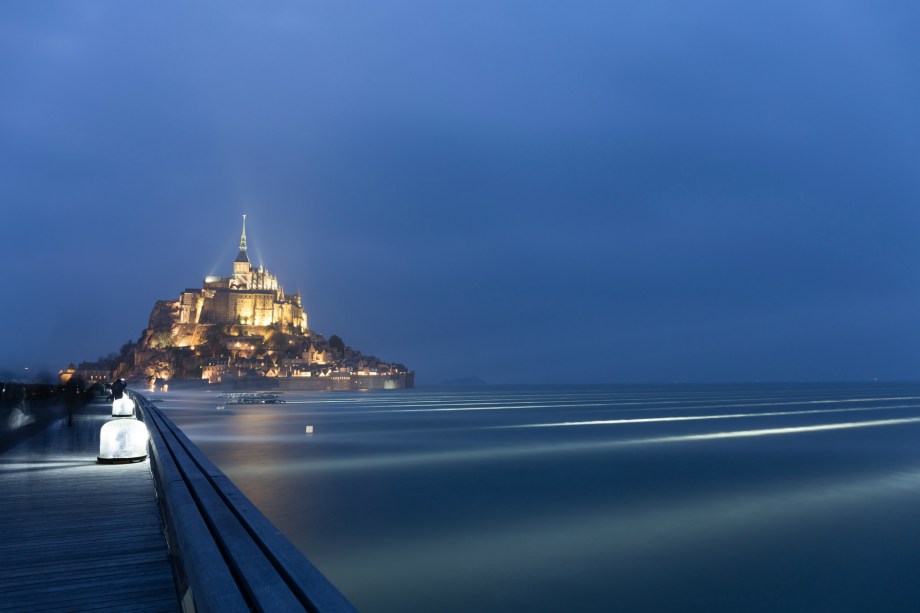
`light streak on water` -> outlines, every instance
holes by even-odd
[[[842,409],[821,409],[797,411],[786,411],[705,415],[622,419],[579,421],[527,424],[503,426],[496,426],[493,428],[540,428],[607,425],[618,425],[648,423],[690,421],[753,418],[784,416],[797,416],[813,414],[826,414],[904,409],[920,408],[920,405],[891,405],[893,406],[848,408]]]
[[[564,402],[549,404],[534,404],[507,402],[503,404],[496,404],[492,401],[469,403],[450,403],[450,406],[435,406],[426,408],[372,409],[350,412],[360,414],[375,413],[413,413],[512,410],[552,408],[563,408],[628,407],[632,410],[636,407],[647,407],[651,404],[686,405],[700,401],[675,400],[651,403],[647,402]],[[680,409],[693,410],[727,408],[734,408],[824,404],[873,402],[881,400],[895,401],[920,399],[920,397],[894,397],[890,398],[869,398],[783,402],[759,402],[755,403],[711,404],[703,406],[684,406]],[[673,406],[666,407],[653,407],[645,410],[675,410]],[[398,406],[407,407],[427,406],[422,404],[405,403]],[[291,404],[306,404],[306,401],[290,401]],[[338,411],[343,414],[349,411]]]
[[[873,428],[920,423],[920,417],[850,422],[793,427],[721,431],[696,434],[613,440],[526,445],[522,444],[498,447],[486,447],[468,450],[394,453],[344,458],[291,460],[279,465],[249,465],[237,468],[237,474],[252,476],[271,474],[286,474],[306,472],[351,471],[375,471],[466,462],[493,462],[499,460],[517,459],[528,456],[543,456],[555,454],[594,453],[638,446],[701,442],[740,438],[764,437],[867,428]],[[272,438],[256,438],[268,443]]]

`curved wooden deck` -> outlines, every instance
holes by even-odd
[[[307,611],[318,613],[355,613],[351,604],[196,447],[175,425],[144,397],[130,391],[150,435],[148,460],[132,464],[97,464],[100,427],[111,419],[111,403],[95,402],[76,414],[71,427],[62,419],[0,456],[0,611],[110,611],[146,613],[187,610],[208,613]]]
[[[0,456],[0,611],[97,611],[172,612],[180,609],[149,462],[115,465],[97,465],[100,426],[111,418],[111,403],[90,403],[75,416],[71,428],[62,420]]]

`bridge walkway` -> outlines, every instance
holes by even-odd
[[[130,611],[138,613],[174,612],[180,609],[149,462],[105,466],[97,463],[100,427],[111,418],[111,403],[94,402],[76,413],[70,428],[63,419],[0,456],[0,611]]]

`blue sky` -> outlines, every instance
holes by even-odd
[[[920,276],[918,270],[920,219],[920,41],[913,32],[920,10],[908,2],[773,2],[756,7],[734,2],[473,2],[23,3],[0,6],[0,176],[5,279],[0,311],[0,368],[53,368],[105,354],[140,335],[155,299],[174,299],[209,273],[228,274],[237,246],[241,214],[247,212],[251,254],[278,275],[288,291],[301,290],[312,328],[366,351],[414,367],[422,384],[475,374],[490,382],[622,382],[915,379],[920,371]]]

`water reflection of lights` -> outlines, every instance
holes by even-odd
[[[581,426],[614,425],[668,422],[695,421],[786,416],[798,416],[814,414],[829,414],[857,412],[895,410],[920,408],[920,405],[897,405],[874,407],[864,407],[833,409],[817,409],[798,411],[782,411],[755,413],[743,413],[685,416],[679,416],[601,420],[576,421],[498,426],[491,427],[495,429],[535,428]]]
[[[444,451],[430,451],[370,455],[358,457],[323,459],[312,458],[275,464],[241,466],[233,467],[233,475],[272,475],[335,471],[364,470],[376,470],[461,462],[482,462],[558,453],[585,453],[598,452],[649,445],[658,445],[797,434],[916,424],[920,423],[920,417],[823,424],[806,426],[727,431],[682,435],[599,441],[507,445],[473,449],[456,449]]]
[[[674,406],[656,407],[649,404],[690,405],[693,401],[682,400],[655,403],[639,402],[572,402],[529,404],[520,404],[506,401],[499,405],[493,401],[451,402],[449,406],[440,406],[436,403],[389,403],[380,405],[388,408],[372,408],[352,412],[356,413],[407,413],[481,411],[502,411],[526,409],[589,408],[604,408],[629,407],[625,410],[661,411],[682,410],[707,410],[729,408],[748,408],[778,406],[799,406],[907,400],[920,400],[918,396],[905,397],[844,399],[783,402],[765,402],[722,404],[712,404],[701,406]],[[312,404],[312,402],[293,400],[288,404]],[[358,403],[358,400],[349,400],[348,403]],[[426,407],[424,408],[404,408],[406,407]],[[331,402],[324,400],[324,405]],[[344,410],[339,413],[350,413]],[[402,408],[389,408],[394,406]]]

